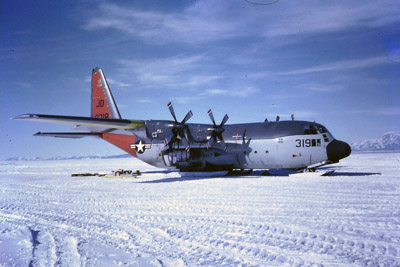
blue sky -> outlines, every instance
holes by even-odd
[[[0,4],[0,43],[1,159],[15,156],[36,157],[121,154],[119,150],[100,140],[90,138],[77,140],[31,137],[37,131],[70,131],[70,126],[9,120],[14,116],[26,113],[90,116],[90,76],[92,68],[97,66],[103,68],[123,118],[136,119],[172,119],[166,106],[169,101],[173,102],[178,118],[182,118],[190,108],[195,115],[189,122],[208,123],[207,109],[212,108],[217,121],[227,112],[231,123],[264,121],[266,117],[272,120],[278,115],[283,119],[289,119],[292,112],[298,120],[314,120],[327,126],[336,138],[350,142],[377,137],[388,131],[400,131],[400,11],[398,1],[281,1],[272,5],[255,5],[245,1],[128,1],[18,1],[2,0]],[[252,2],[267,3],[263,0]]]

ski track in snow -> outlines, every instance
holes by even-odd
[[[327,177],[251,176],[182,178],[178,173],[147,173],[137,179],[111,179],[95,177],[70,177],[71,172],[105,172],[121,168],[145,171],[157,170],[135,159],[77,160],[29,162],[2,162],[0,166],[0,266],[261,266],[400,266],[400,153],[366,153],[353,155],[335,166],[329,167],[336,170],[335,175]]]

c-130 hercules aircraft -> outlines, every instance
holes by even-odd
[[[220,124],[216,123],[211,109],[207,112],[213,124],[205,124],[187,123],[193,115],[190,110],[180,122],[176,117],[172,104],[167,105],[174,120],[132,120],[122,119],[103,72],[99,67],[92,70],[92,86],[91,117],[66,116],[31,114],[20,115],[13,119],[71,124],[77,125],[75,129],[86,132],[39,132],[34,135],[67,138],[99,137],[116,146],[135,157],[151,165],[162,168],[178,169],[182,172],[204,172],[259,169],[273,169],[314,170],[319,167],[337,162],[351,154],[350,146],[345,142],[336,140],[324,126],[315,122],[297,121],[292,117],[292,121],[279,121],[279,116],[275,122],[266,121],[258,123],[226,124],[229,118],[228,114],[224,116]]]

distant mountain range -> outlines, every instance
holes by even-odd
[[[5,160],[7,161],[38,161],[57,160],[65,160],[84,159],[103,159],[122,158],[128,158],[133,157],[129,154],[122,154],[122,155],[102,156],[79,156],[63,157],[59,156],[55,157],[44,158],[40,157],[29,158],[19,157],[12,157]]]
[[[386,133],[380,137],[375,139],[371,139],[354,143],[351,144],[352,150],[357,151],[389,151],[400,150],[400,134],[392,132],[387,132],[389,133]]]

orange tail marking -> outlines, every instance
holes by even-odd
[[[112,118],[111,114],[105,91],[105,84],[104,86],[102,79],[101,74],[98,70],[98,72],[93,72],[92,75],[92,117],[97,118]]]
[[[102,133],[102,138],[106,141],[116,146],[135,157],[137,157],[136,151],[134,148],[130,148],[132,144],[135,144],[136,140],[136,136],[134,135],[114,134],[112,133]]]

